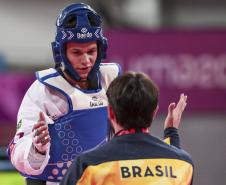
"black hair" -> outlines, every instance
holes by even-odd
[[[117,122],[125,129],[129,129],[133,128],[136,129],[143,128],[149,128],[153,119],[153,114],[158,104],[159,90],[157,86],[148,76],[143,73],[127,72],[113,80],[108,89],[106,94],[107,94],[109,104],[112,108],[115,114]]]

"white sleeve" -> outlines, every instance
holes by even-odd
[[[17,118],[17,130],[16,134],[14,138],[13,147],[10,155],[12,164],[21,172],[31,175],[36,175],[41,174],[48,163],[49,157],[50,159],[49,152],[49,148],[45,155],[41,155],[35,152],[32,143],[32,129],[34,124],[38,122],[39,116],[39,112],[43,112],[45,116],[46,121],[49,125],[54,122],[46,115],[46,111],[43,102],[47,101],[46,91],[46,87],[36,80],[28,90],[24,97],[19,110]]]

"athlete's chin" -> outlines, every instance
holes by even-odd
[[[88,71],[82,71],[79,73],[79,77],[80,76],[82,80],[87,80],[90,70],[86,70]]]
[[[86,81],[88,77],[88,74],[81,74],[80,77],[81,77],[81,81]]]

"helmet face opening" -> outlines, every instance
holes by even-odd
[[[101,25],[100,17],[97,17],[100,19],[97,19],[96,15],[92,14],[94,13],[88,12],[87,16],[91,27],[97,27]]]
[[[70,17],[69,15],[65,21],[65,23],[63,27],[65,28],[63,29],[71,29],[76,27],[77,25],[77,16],[75,15],[70,15]]]
[[[94,65],[92,69],[88,75],[88,80],[91,80],[97,73],[99,69],[100,62],[105,58],[107,49],[107,39],[103,36],[102,32],[101,23],[101,19],[99,15],[89,6],[85,4],[80,3],[70,5],[64,9],[62,11],[58,17],[56,25],[57,29],[56,33],[55,42],[52,43],[53,54],[55,63],[59,65],[59,64],[63,65],[68,72],[72,79],[79,81],[81,78],[73,68],[66,56],[66,42],[75,42],[82,43],[94,41],[97,41],[98,48],[98,55]]]

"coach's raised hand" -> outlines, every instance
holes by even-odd
[[[170,103],[169,107],[168,108],[168,114],[165,121],[164,127],[165,129],[169,127],[173,127],[178,129],[179,126],[181,121],[181,117],[184,110],[187,104],[187,96],[182,93],[180,96],[180,98],[177,104],[175,103]]]
[[[48,126],[45,119],[43,112],[40,112],[39,114],[39,118],[38,122],[34,125],[32,130],[33,144],[35,148],[36,151],[41,154],[45,155],[46,152],[49,146],[50,142],[50,137],[48,129]]]

